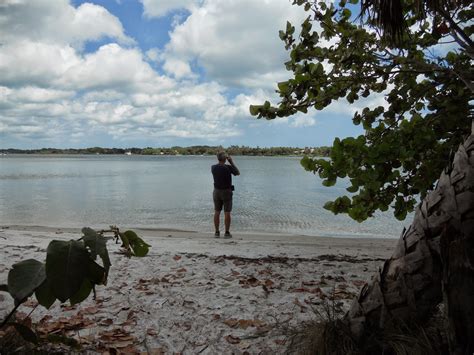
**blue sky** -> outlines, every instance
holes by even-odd
[[[270,121],[254,119],[248,112],[248,104],[258,104],[268,99],[276,103],[279,99],[275,94],[276,83],[290,77],[283,64],[288,55],[278,37],[278,30],[284,28],[287,20],[299,24],[307,14],[288,0],[99,0],[95,1],[41,0],[5,0],[1,2],[0,44],[0,148],[79,147],[99,146],[110,147],[193,145],[306,146],[330,145],[336,136],[343,137],[360,133],[360,129],[352,125],[351,116],[358,107],[340,101],[324,111]]]

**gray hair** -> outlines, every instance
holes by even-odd
[[[226,153],[224,152],[219,152],[218,154],[217,152],[217,157],[218,161],[225,161],[226,159]]]

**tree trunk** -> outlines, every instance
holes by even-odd
[[[448,334],[450,346],[450,352],[454,354],[474,354],[474,167],[474,136],[472,135],[459,149],[454,159],[453,168],[450,175],[451,181],[446,184],[445,196],[452,201],[450,213],[451,218],[445,227],[441,239],[441,257],[443,268],[443,277],[442,281],[443,293],[443,300],[446,307],[448,322]]]
[[[400,322],[408,323],[413,320],[422,321],[428,318],[443,299],[445,300],[449,323],[449,332],[452,351],[462,354],[473,351],[474,333],[474,170],[474,135],[472,135],[460,146],[454,158],[452,167],[443,171],[434,191],[430,192],[417,208],[414,219],[410,227],[402,233],[394,253],[385,263],[369,284],[364,287],[344,318],[344,322],[349,325],[352,333],[358,340],[373,332],[390,330],[392,326]]]

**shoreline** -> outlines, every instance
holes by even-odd
[[[148,243],[162,251],[191,253],[196,252],[209,253],[213,255],[247,255],[253,257],[258,257],[270,255],[304,256],[331,254],[338,250],[352,256],[364,253],[364,256],[385,257],[387,252],[393,250],[398,240],[394,238],[361,238],[319,237],[315,236],[269,233],[249,233],[233,232],[233,239],[214,238],[213,233],[207,233],[166,228],[161,229],[145,228],[121,227],[121,231],[133,230]],[[27,243],[31,237],[44,240],[61,239],[79,239],[82,234],[81,228],[67,227],[57,227],[30,225],[0,225],[0,245],[2,240],[2,236],[6,231],[19,242]]]

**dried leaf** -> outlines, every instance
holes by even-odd
[[[147,329],[147,331],[146,331],[148,335],[155,336],[159,334],[156,332],[156,330],[149,328],[151,329]]]
[[[95,314],[99,311],[98,307],[92,306],[85,308],[79,311],[80,313],[85,314]]]
[[[99,325],[104,326],[108,326],[112,324],[113,324],[113,320],[109,318],[107,319],[105,319],[100,322]]]
[[[355,286],[360,287],[364,286],[367,282],[362,280],[353,280],[352,282]]]
[[[237,344],[241,342],[239,341],[241,341],[239,337],[234,336],[230,335],[228,335],[224,337],[228,343],[233,344]]]
[[[236,327],[238,325],[239,321],[237,319],[233,318],[225,320],[222,322],[232,328]]]

